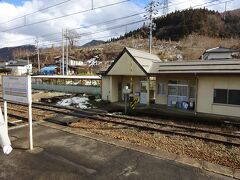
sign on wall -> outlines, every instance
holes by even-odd
[[[5,101],[20,102],[18,103],[31,104],[32,102],[32,94],[31,81],[31,77],[29,76],[3,76],[2,82],[3,90],[3,98]]]

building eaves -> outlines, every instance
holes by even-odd
[[[126,47],[123,50],[114,61],[108,68],[107,70],[102,70],[98,73],[104,75],[105,75],[109,74],[108,73],[118,61],[122,56],[125,53],[127,53],[132,59],[146,75],[148,75],[152,65],[155,62],[161,62],[161,61],[157,55],[151,54],[150,53],[138,50]],[[147,65],[141,62],[143,61],[150,61],[148,62],[152,64],[149,64],[147,68],[146,67]]]
[[[240,72],[240,59],[236,59],[238,60],[229,60],[225,61],[221,60],[201,61],[195,61],[189,62],[191,61],[174,62],[154,63],[150,71],[150,74],[179,73],[228,73],[232,72],[236,73]]]

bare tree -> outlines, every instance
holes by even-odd
[[[66,30],[65,37],[68,41],[70,46],[70,48],[71,50],[74,46],[78,39],[80,39],[81,36],[80,35],[76,30]]]

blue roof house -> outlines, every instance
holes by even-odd
[[[55,65],[50,65],[52,66],[47,66],[42,68],[41,70],[41,74],[48,75],[53,75],[57,73],[57,66]]]

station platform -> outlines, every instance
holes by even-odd
[[[34,150],[30,151],[28,149],[28,126],[10,130],[9,133],[12,143],[14,149],[10,155],[5,155],[0,151],[0,179],[42,179],[46,180],[51,179],[72,179],[70,180],[79,179],[95,179],[102,179],[106,180],[111,179],[149,179],[153,180],[158,179],[165,180],[178,179],[202,179],[232,179],[227,177],[197,168],[161,158],[130,149],[122,147],[79,135],[70,131],[65,131],[63,126],[58,126],[58,128],[54,128],[54,126],[48,126],[46,121],[33,125]]]

